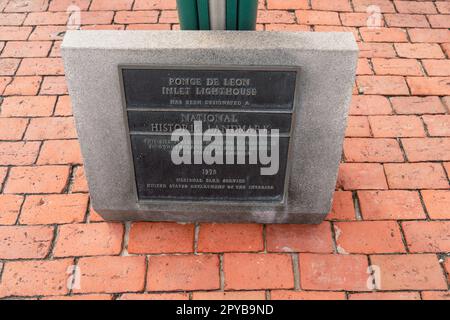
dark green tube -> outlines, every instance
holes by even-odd
[[[238,30],[256,30],[257,9],[258,7],[258,0],[238,0]]]
[[[209,9],[209,0],[197,0],[198,14],[199,26],[199,30],[210,30]]]
[[[177,5],[180,23],[180,28],[183,30],[199,30],[198,15],[197,4],[197,0],[177,0]]]
[[[229,30],[237,30],[238,10],[238,0],[227,0],[226,13],[226,29]]]

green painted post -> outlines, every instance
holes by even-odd
[[[199,26],[199,30],[210,30],[209,8],[209,0],[197,0],[198,14]]]
[[[238,0],[238,30],[256,30],[257,9],[258,7],[258,0]]]
[[[227,0],[226,13],[226,29],[229,30],[237,30],[238,9],[238,0]]]
[[[177,0],[177,5],[180,23],[181,30],[199,30],[198,14],[197,5],[197,0]]]

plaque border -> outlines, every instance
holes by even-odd
[[[292,150],[295,136],[295,127],[297,111],[298,106],[296,104],[299,100],[301,67],[291,66],[271,66],[221,65],[174,65],[132,64],[119,64],[118,67],[121,101],[126,134],[127,146],[129,153],[129,158],[131,165],[131,177],[133,182],[133,189],[134,201],[138,204],[167,204],[171,202],[188,205],[195,204],[214,204],[244,206],[253,206],[257,205],[265,207],[275,207],[286,206],[288,199],[289,184],[293,154]],[[204,200],[148,199],[140,199],[138,193],[134,159],[131,144],[131,137],[128,120],[127,108],[122,69],[174,70],[209,70],[232,71],[237,70],[260,71],[275,71],[284,72],[282,71],[296,72],[292,107],[291,111],[283,110],[278,111],[274,110],[257,110],[251,111],[246,110],[244,111],[250,113],[254,112],[273,113],[279,112],[291,114],[291,127],[288,135],[289,139],[288,152],[282,197],[282,201],[246,201],[216,200],[218,199]],[[156,110],[150,108],[149,110],[157,112],[164,112],[165,108]],[[204,111],[210,110],[214,112],[222,110],[216,108],[211,109],[202,109]],[[186,111],[193,110],[194,112],[201,109],[187,108]],[[227,112],[236,112],[238,110],[227,110]]]

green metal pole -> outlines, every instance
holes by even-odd
[[[177,5],[180,23],[181,30],[199,30],[198,14],[197,5],[197,0],[177,0]]]
[[[226,5],[226,29],[229,30],[237,30],[238,4],[238,0],[227,0]]]
[[[258,0],[238,0],[238,30],[255,30],[256,28],[257,11],[258,5]]]
[[[198,13],[199,25],[199,29],[202,30],[210,30],[209,8],[209,0],[197,0]]]

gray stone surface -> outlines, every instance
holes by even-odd
[[[94,209],[107,220],[194,221],[280,223],[320,223],[330,210],[342,149],[342,145],[356,67],[358,52],[352,33],[271,32],[175,31],[71,31],[66,34],[62,46],[65,69]],[[141,64],[167,66],[198,66],[218,65],[231,66],[277,66],[300,67],[298,89],[300,93],[295,103],[296,113],[290,168],[287,203],[283,205],[251,204],[222,205],[216,202],[189,203],[156,201],[138,204],[129,138],[126,130],[118,68],[119,64]]]

